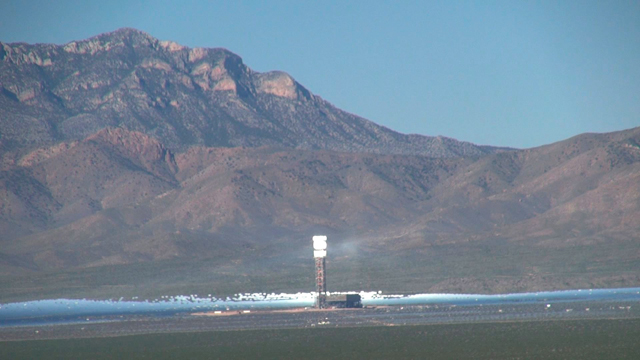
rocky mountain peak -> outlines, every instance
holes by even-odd
[[[112,32],[98,35],[82,41],[73,41],[68,43],[63,46],[64,51],[76,54],[89,54],[93,55],[99,52],[106,51],[119,47],[150,47],[158,44],[158,40],[146,33],[132,28],[123,28]]]
[[[0,67],[0,123],[3,130],[0,141],[5,151],[16,151],[23,155],[36,149],[50,147],[59,143],[81,140],[105,128],[121,128],[145,134],[159,141],[175,152],[182,152],[193,146],[282,146],[292,148],[391,154],[423,155],[437,157],[475,156],[502,150],[455,141],[442,141],[426,136],[401,134],[339,109],[311,93],[287,73],[279,71],[259,73],[246,66],[240,56],[221,48],[190,48],[171,41],[161,41],[139,30],[126,28],[63,45],[43,44],[2,44]]]

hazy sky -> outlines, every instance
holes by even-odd
[[[135,27],[163,40],[172,40],[191,47],[224,47],[240,55],[248,66],[258,71],[285,70],[307,88],[341,108],[401,132],[446,136],[475,143],[519,147],[531,147],[561,140],[583,132],[605,132],[640,126],[640,1],[367,1],[87,1],[5,1],[0,1],[0,42],[62,43],[85,38],[122,27]]]

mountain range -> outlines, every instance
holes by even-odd
[[[336,290],[362,290],[469,292],[533,291],[582,287],[639,286],[640,246],[640,128],[605,134],[584,134],[550,145],[524,150],[475,145],[448,138],[401,134],[336,108],[282,72],[257,73],[244,65],[240,57],[224,49],[189,48],[129,28],[64,45],[0,43],[0,284],[4,299],[69,295],[101,297],[112,292],[157,295],[164,291],[199,291],[213,293],[272,290],[299,291],[312,289],[311,234],[329,234],[329,269]]]

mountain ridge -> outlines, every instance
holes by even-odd
[[[401,134],[339,109],[309,91],[283,71],[256,72],[247,67],[239,56],[223,48],[189,48],[170,41],[160,41],[141,31],[126,28],[80,41],[59,45],[0,44],[0,106],[9,111],[0,117],[0,125],[6,130],[0,140],[3,151],[30,151],[37,147],[51,146],[64,141],[79,140],[106,127],[119,127],[145,133],[157,139],[175,152],[185,151],[189,146],[281,146],[305,149],[324,149],[337,151],[387,153],[441,157],[463,156],[477,156],[506,149],[475,145],[447,138]]]

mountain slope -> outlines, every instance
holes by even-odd
[[[468,166],[464,172],[460,172],[440,183],[433,190],[437,201],[449,210],[439,214],[438,219],[461,225],[466,231],[477,232],[481,229],[502,237],[531,240],[543,233],[548,237],[563,241],[580,233],[584,236],[610,231],[622,222],[629,236],[639,229],[627,220],[640,215],[637,201],[639,196],[640,184],[634,182],[640,172],[640,128],[605,134],[585,134],[557,143],[541,147],[487,156]],[[429,214],[426,219],[432,219],[433,214]]]
[[[53,156],[24,168],[57,202],[58,208],[47,218],[49,227],[31,229],[34,235],[22,238],[4,249],[37,249],[42,252],[60,248],[59,244],[68,244],[77,251],[85,244],[96,249],[94,241],[102,243],[122,243],[123,237],[141,243],[179,232],[186,232],[179,237],[187,239],[205,234],[207,239],[218,234],[233,234],[228,242],[264,242],[315,229],[369,231],[366,229],[413,219],[420,209],[420,202],[428,197],[431,186],[473,161],[465,159],[438,159],[410,156],[358,154],[265,148],[209,148],[195,147],[175,157],[154,140],[143,134],[119,129],[105,129]],[[161,259],[173,256],[173,246],[168,246],[168,253],[153,255]],[[182,255],[194,256],[202,253],[191,248]],[[71,265],[55,260],[55,266]],[[84,256],[86,262],[91,262],[92,256]],[[99,250],[94,256],[103,257]]]
[[[48,44],[0,44],[0,107],[4,110],[0,116],[0,126],[4,130],[0,138],[0,151],[22,155],[38,147],[47,147],[66,141],[80,140],[106,127],[119,127],[148,134],[174,151],[182,152],[194,145],[213,147],[228,146],[280,146],[303,149],[324,149],[338,151],[417,155],[437,157],[474,156],[501,150],[440,137],[436,138],[417,135],[403,135],[338,109],[307,90],[286,73],[276,71],[260,74],[245,66],[240,57],[224,49],[188,48],[172,42],[158,40],[142,32],[130,28],[117,31],[61,46]]]
[[[308,273],[308,234],[327,233],[332,239],[334,289],[385,287],[389,290],[484,292],[524,291],[574,287],[637,286],[640,255],[637,239],[640,229],[640,128],[609,134],[587,134],[543,147],[489,155],[481,158],[434,158],[418,156],[364,154],[265,147],[255,148],[225,148],[193,147],[176,155],[148,135],[119,129],[105,129],[83,140],[34,151],[20,160],[22,165],[4,172],[4,188],[9,200],[0,216],[6,234],[13,234],[3,240],[0,267],[6,279],[21,279],[15,275],[28,271],[36,282],[45,280],[52,273],[69,274],[94,268],[121,274],[109,281],[120,284],[128,281],[131,269],[148,268],[146,275],[135,281],[181,284],[185,281],[219,287],[223,278],[241,292],[241,279],[259,279],[269,270],[274,279],[248,285],[251,289],[297,290],[284,279]],[[176,273],[157,272],[168,263],[192,274],[192,280],[178,279]],[[221,268],[207,268],[207,263],[224,263]]]

